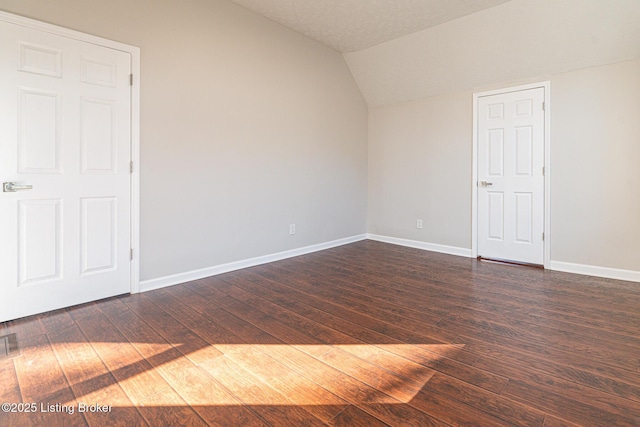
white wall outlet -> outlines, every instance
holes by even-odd
[[[296,233],[296,225],[294,224],[290,224],[289,229],[289,234],[291,235],[295,235]]]
[[[423,220],[421,219],[417,219],[416,226],[417,229],[422,229],[423,227]]]

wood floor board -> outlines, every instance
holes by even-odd
[[[558,340],[564,345],[573,349],[577,345],[587,343],[596,349],[600,348],[607,349],[607,353],[602,356],[609,361],[619,356],[623,364],[629,361],[624,358],[638,350],[633,343],[626,339],[627,337],[614,334],[601,330],[551,322],[546,322],[545,319],[540,320],[532,316],[510,316],[510,318],[496,319],[494,315],[490,320],[481,319],[478,313],[467,313],[455,312],[441,319],[441,323],[449,321],[464,326],[475,327],[479,321],[483,323],[479,326],[487,331],[503,336],[531,341],[548,342],[551,337]]]
[[[22,403],[22,398],[13,359],[0,359],[0,378],[2,378],[3,386],[0,390],[0,402]]]
[[[606,319],[616,318],[622,321],[619,327],[608,327],[609,334],[602,334],[603,328],[596,323],[591,321],[592,327],[585,327],[584,325],[555,320],[553,327],[562,332],[578,333],[582,336],[589,335],[595,338],[602,338],[613,344],[623,341],[628,345],[640,345],[640,340],[637,336],[619,335],[626,330],[633,332],[632,324],[634,319],[621,313],[609,311],[604,314]],[[502,319],[503,323],[510,324],[514,322],[522,323],[523,314],[531,314],[531,308],[527,302],[532,297],[528,294],[528,299],[513,296],[506,302],[504,296],[509,293],[504,291],[493,294],[494,301],[487,301],[486,297],[481,299],[474,295],[475,301],[484,301],[486,307],[496,307],[500,310],[491,310],[493,320]],[[539,318],[530,315],[524,317],[526,322],[532,323],[531,327],[550,326],[550,317]],[[420,296],[425,294],[423,289],[417,289],[415,293],[405,296],[413,299],[412,308],[416,310],[424,306]],[[463,306],[467,301],[451,300],[446,307],[450,311],[452,307],[458,309],[473,310]],[[593,310],[581,310],[573,320],[580,319],[591,319]],[[403,291],[387,285],[382,288],[389,290],[393,289],[393,294],[385,295],[384,299],[392,299],[394,295]],[[451,298],[455,293],[455,288],[445,282],[447,298]],[[439,307],[443,302],[437,300],[437,295],[433,295],[426,303],[433,306],[435,299]],[[564,305],[559,312],[551,312],[552,314],[565,315],[570,311]],[[436,281],[430,280],[429,285],[434,288],[440,284]],[[365,291],[372,292],[371,285]],[[330,282],[334,283],[335,279],[331,278]],[[467,313],[471,315],[478,315],[475,313]],[[635,317],[640,323],[640,317]],[[606,326],[612,323],[606,321]],[[526,326],[523,330],[527,330]]]
[[[621,426],[636,427],[640,421],[640,418],[633,416],[631,417],[612,413],[590,405],[586,403],[567,398],[564,394],[551,392],[543,387],[537,387],[527,383],[516,380],[511,380],[504,394],[515,400],[519,400],[524,404],[530,405],[539,410],[563,417],[571,419],[580,425],[587,426]]]
[[[223,355],[204,363],[201,367],[219,382],[236,397],[246,405],[251,407],[255,412],[272,425],[280,424],[302,426],[319,426],[324,424],[321,420],[305,409],[305,406],[296,405],[287,397],[265,383]]]
[[[283,390],[299,404],[305,404],[313,406],[318,405],[322,406],[317,410],[309,410],[314,414],[319,413],[324,420],[329,420],[345,407],[347,403],[314,383],[302,380],[278,361],[265,353],[261,344],[257,343],[250,337],[241,337],[234,334],[214,321],[211,317],[205,315],[200,317],[209,319],[215,327],[205,328],[192,328],[201,336],[209,342],[213,344],[229,358],[277,390]],[[174,308],[182,304],[173,294],[178,288],[167,289],[164,296],[168,304]],[[216,314],[224,313],[225,309],[215,310]],[[227,318],[221,318],[218,322],[225,322]],[[275,341],[275,336],[271,342],[287,343],[280,341]],[[323,408],[328,403],[332,408]],[[236,322],[244,322],[241,318]],[[210,307],[210,301],[205,306]],[[193,296],[189,299],[193,302]],[[184,295],[184,291],[179,294]]]
[[[422,340],[415,339],[413,340],[399,340],[400,343],[414,343],[416,347],[396,346],[389,347],[389,351],[420,364],[474,384],[492,391],[499,392],[506,382],[506,378],[495,375],[475,368],[471,365],[478,357],[474,354],[465,354],[463,359],[469,361],[468,365],[453,359],[458,359],[459,348],[441,343],[435,345],[431,344],[421,344]],[[353,316],[351,311],[346,311],[339,306],[311,296],[297,292],[291,288],[279,288],[286,294],[294,293],[296,299],[306,303],[321,311],[327,312],[364,327],[369,326],[374,319],[367,317],[364,325],[358,320],[363,317]],[[396,333],[397,329],[390,324],[374,331],[381,334],[398,338]],[[273,290],[278,288],[277,284],[269,285]]]
[[[86,426],[87,422],[84,415],[74,411],[63,409],[61,406],[77,408],[77,403],[75,397],[49,342],[46,335],[37,335],[22,341],[21,355],[11,360],[15,364],[16,378],[18,382],[21,396],[19,402],[37,405],[34,412],[10,413],[0,413],[0,425],[77,426]],[[50,410],[50,405],[61,405],[59,411]],[[2,402],[15,402],[16,395]],[[12,387],[14,381],[10,378],[6,385]],[[2,387],[4,388],[5,384],[3,376]]]
[[[607,365],[628,370],[635,370],[637,362],[634,349],[626,352],[613,350],[604,343],[595,341],[591,339],[581,340],[577,337],[571,341],[563,339],[563,335],[551,331],[546,336],[542,333],[519,333],[520,329],[494,323],[489,320],[464,319],[458,318],[441,320],[438,324],[442,327],[457,331],[461,335],[469,335],[490,342],[503,342],[518,347],[538,348],[543,352],[559,357],[563,354],[572,353],[577,351],[595,364],[600,365]]]
[[[369,426],[515,426],[560,427],[640,426],[640,284],[522,267],[505,266],[367,240],[140,294],[115,297],[0,324],[0,335],[16,333],[21,354],[0,360],[0,399],[9,402],[31,402],[78,407],[78,403],[112,404],[108,413],[70,413],[40,410],[32,413],[0,413],[1,426],[109,426],[113,425],[274,426],[298,425]]]
[[[505,425],[489,415],[459,402],[442,397],[435,404],[431,396],[424,402],[413,399],[422,385],[412,380],[407,380],[364,360],[358,358],[338,348],[332,349],[328,352],[322,351],[310,351],[308,346],[293,343],[292,346],[317,359],[332,368],[334,372],[341,372],[343,378],[350,377],[367,386],[368,389],[378,390],[390,397],[400,402],[412,401],[408,404],[414,408],[418,404],[425,405],[429,410],[434,411],[436,407],[448,406],[450,408],[456,408],[455,413],[461,413],[470,416],[486,425]],[[244,307],[244,303],[231,297],[219,295],[217,300],[224,304],[225,308],[253,323],[288,343],[287,338],[291,336],[290,331],[282,327],[280,323],[267,316],[254,306]],[[306,336],[293,342],[309,342],[311,337]],[[223,294],[216,289],[208,289],[212,294]],[[455,414],[448,415],[456,421]]]
[[[453,337],[444,330],[435,330],[433,327],[441,317],[439,314],[430,313],[425,310],[417,312],[414,298],[411,304],[400,305],[390,304],[387,298],[368,298],[371,293],[360,295],[343,287],[335,286],[336,281],[332,279],[331,284],[323,282],[315,284],[301,283],[291,284],[301,290],[312,290],[314,295],[327,298],[335,301],[336,292],[339,292],[340,302],[351,310],[362,313],[366,313],[370,316],[391,324],[402,324],[408,326],[407,339],[410,339],[410,331],[419,335],[421,340],[429,338],[435,343],[449,340]],[[407,322],[410,318],[413,322]]]
[[[175,390],[171,389],[164,389],[157,393],[146,396],[138,405],[139,410],[150,426],[178,426],[205,427],[209,425],[200,417],[196,411],[185,402]]]
[[[366,412],[392,425],[401,425],[408,420],[419,423],[415,425],[443,425],[439,420],[404,404],[372,387],[345,374],[341,371],[323,363],[317,359],[301,350],[296,346],[290,346],[281,341],[273,342],[269,341],[267,345],[260,349],[285,365],[298,375],[314,382],[338,397],[357,406]],[[201,281],[189,284],[188,288],[198,289],[213,298],[218,292],[210,288]],[[209,313],[209,315],[219,315],[226,311],[221,305],[218,310]],[[378,402],[391,403],[391,405],[378,404]]]
[[[270,346],[265,350],[282,361],[291,369],[299,375],[303,376],[319,384],[324,388],[369,414],[390,425],[400,426],[409,422],[418,422],[422,425],[428,422],[434,422],[434,417],[400,401],[344,373],[340,370],[328,365],[296,348],[289,346]]]
[[[372,345],[368,342],[356,339],[331,328],[290,311],[263,298],[259,298],[247,292],[237,288],[227,289],[228,294],[234,298],[239,299],[255,306],[259,306],[262,311],[292,326],[296,325],[305,332],[334,347],[329,353],[335,353],[339,351],[348,353],[366,363],[372,363],[399,376],[404,376],[409,383],[413,380],[426,381],[433,375],[434,371],[379,347]],[[328,354],[324,354],[320,357],[321,361]]]
[[[326,422],[333,418],[339,412],[345,408],[346,402],[311,382],[302,380],[281,364],[260,349],[260,345],[252,345],[244,342],[238,337],[221,327],[211,320],[207,322],[194,322],[195,318],[208,319],[207,317],[201,316],[184,305],[168,291],[157,292],[157,303],[170,313],[174,313],[176,319],[190,325],[191,329],[204,339],[213,344],[232,362],[279,393],[283,396],[288,396],[292,404],[300,405],[313,415]],[[210,369],[214,361],[207,361],[200,365],[205,369]],[[214,375],[218,380],[220,375]],[[284,381],[288,376],[290,381]]]
[[[138,314],[128,308],[124,310],[112,301],[109,306],[101,307],[101,309],[120,331],[146,359],[162,377],[184,401],[190,407],[209,425],[229,425],[264,426],[269,425],[250,409],[246,407],[211,377],[195,365],[177,349],[182,348],[179,342],[173,345],[149,326],[145,326]],[[137,303],[132,305],[137,309],[144,310],[147,315],[153,315],[150,310],[154,307]]]
[[[599,372],[586,368],[575,367],[576,361],[583,360],[591,366],[595,366],[590,361],[575,354],[568,354],[564,357],[553,358],[547,357],[539,352],[525,350],[514,346],[504,347],[502,342],[487,343],[468,336],[461,336],[460,340],[477,352],[493,359],[502,361],[509,365],[520,366],[540,371],[557,378],[573,382],[597,389],[624,398],[640,402],[640,373],[609,367],[606,371],[602,368]]]
[[[381,281],[379,277],[373,276],[369,278],[364,274],[359,273],[361,282],[354,281],[347,275],[343,273],[333,273],[330,269],[315,265],[311,268],[304,268],[309,264],[298,261],[298,265],[287,267],[282,267],[278,265],[264,266],[263,270],[296,272],[295,276],[298,280],[303,279],[307,284],[312,285],[322,284],[325,289],[340,290],[342,295],[346,295],[359,304],[366,303],[381,308],[387,308],[388,311],[402,315],[412,316],[414,312],[419,313],[425,321],[435,322],[438,318],[448,314],[446,307],[425,305],[427,304],[418,305],[424,297],[424,292],[417,291],[413,293],[401,288],[394,289],[389,281]],[[413,305],[406,305],[407,299],[412,299]],[[266,273],[260,273],[266,277]]]
[[[394,346],[401,346],[406,343],[391,336],[371,330],[351,321],[333,315],[274,291],[274,287],[257,285],[246,281],[234,281],[234,286],[261,297],[270,302],[296,314],[302,318],[309,319],[319,324],[352,337],[359,341],[386,348],[391,348],[392,354]],[[439,359],[441,354],[459,360],[461,359],[471,364],[480,356],[474,354],[461,357],[457,356],[463,350],[454,344],[442,346],[448,349],[441,348],[438,344],[434,345],[426,344],[415,344],[416,346],[425,348],[432,359]]]
[[[92,342],[92,346],[103,362],[114,376],[133,403],[139,406],[144,405],[149,396],[168,391],[170,387],[153,368],[149,363],[135,348],[115,327],[101,312],[77,319],[77,324],[86,336],[90,336],[98,342]]]
[[[562,419],[551,415],[547,414],[545,418],[545,423],[544,421],[543,427],[580,427],[580,425]]]
[[[254,346],[234,347],[224,354],[254,376],[289,398],[293,403],[302,407],[321,420],[328,423],[332,420],[349,405],[347,402],[315,383],[296,374],[274,358]]]
[[[129,426],[147,425],[145,420],[123,390],[117,380],[105,365],[79,328],[79,327],[67,329],[66,335],[57,334],[50,337],[52,347],[75,396],[78,404],[108,406],[112,409],[107,412],[84,412],[90,426],[116,425]]]
[[[425,255],[423,251],[417,250],[405,253],[408,248],[388,249],[381,243],[379,249],[366,250],[366,262],[361,262],[351,269],[363,269],[365,265],[369,274],[374,271],[376,265],[383,265],[384,272],[375,271],[380,277],[417,278],[419,282],[438,280],[444,283],[448,283],[448,275],[453,274],[461,268],[470,272],[449,285],[453,288],[472,285],[489,293],[509,292],[514,289],[524,289],[525,293],[535,298],[545,307],[558,303],[572,306],[581,305],[597,308],[616,306],[626,307],[628,313],[637,315],[638,296],[634,285],[626,282],[582,276],[543,270],[514,267],[485,263],[470,259],[460,258],[456,260],[446,259],[448,255],[436,254]],[[415,268],[417,262],[430,262],[430,269]],[[335,251],[331,256],[336,263],[344,262],[346,257],[339,257]],[[609,303],[603,306],[591,297],[597,296],[597,300]],[[611,285],[617,289],[615,293],[610,292]]]
[[[478,364],[492,371],[498,371],[510,379],[502,394],[525,404],[563,418],[568,412],[579,421],[586,424],[590,420],[597,421],[596,425],[640,425],[640,403],[621,398],[589,387],[556,378],[521,366],[505,365],[496,360],[486,359],[481,359]]]
[[[432,378],[426,383],[424,389],[419,392],[425,394],[435,393],[451,397],[477,409],[488,413],[507,422],[525,426],[542,426],[546,415],[541,411],[534,409],[527,405],[508,399],[503,396],[492,393],[480,388],[440,373],[436,372]]]
[[[176,346],[176,348],[196,365],[209,358],[214,358],[223,354],[214,347],[210,346],[207,342],[180,323],[175,320],[175,318],[152,302],[149,296],[142,294],[135,297],[136,304],[129,306],[140,316],[144,316],[147,323],[168,341]],[[145,316],[146,312],[153,312],[154,316]]]
[[[406,343],[425,344],[433,344],[437,345],[446,343],[456,335],[449,333],[447,337],[433,337],[430,332],[434,331],[433,335],[440,335],[440,328],[425,324],[418,325],[395,318],[389,319],[379,312],[371,314],[377,310],[374,306],[369,310],[359,311],[354,309],[348,302],[343,302],[341,294],[329,294],[323,291],[317,291],[312,287],[306,287],[302,284],[285,284],[268,279],[269,287],[292,300],[301,301],[320,310],[360,325],[381,334],[391,336]],[[476,354],[467,358],[462,354],[460,361],[465,362],[470,362],[476,359]],[[411,330],[398,325],[410,325]],[[222,281],[227,281],[223,276]],[[254,292],[257,287],[253,286]],[[247,275],[253,274],[249,271]],[[260,279],[261,275],[256,277]]]
[[[355,406],[349,405],[326,424],[335,427],[382,427],[389,425],[372,416]]]

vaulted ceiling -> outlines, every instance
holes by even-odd
[[[367,103],[372,106],[408,101],[453,91],[485,89],[491,86],[545,79],[552,75],[580,69],[640,58],[640,0],[229,0],[235,3],[311,37],[342,52],[349,67]]]
[[[230,0],[233,2],[324,43],[342,52],[356,51],[452,20],[505,2],[510,0]]]

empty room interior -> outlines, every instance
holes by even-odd
[[[0,426],[192,425],[197,426],[640,426],[640,0],[0,0],[0,388]]]

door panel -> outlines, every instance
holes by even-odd
[[[117,199],[112,197],[102,198],[81,198],[81,253],[82,265],[81,274],[104,272],[117,269]]]
[[[0,315],[2,321],[124,293],[130,292],[130,181],[129,164],[131,156],[130,55],[124,52],[0,21],[0,181],[33,186],[17,192],[0,192],[0,301],[4,302]]]
[[[544,226],[544,114],[543,110],[544,88],[537,88],[482,97],[478,97],[478,163],[477,167],[478,199],[478,255],[484,258],[502,259],[543,265],[544,259],[543,234]]]
[[[488,199],[488,238],[494,240],[502,241],[504,238],[504,193],[491,191],[487,193]]]
[[[48,174],[61,172],[61,156],[62,150],[59,131],[60,127],[60,93],[24,89],[20,88],[19,93],[18,119],[19,127],[18,142],[19,174],[38,173]]]
[[[18,246],[18,255],[20,276],[18,285],[33,284],[41,282],[61,279],[62,273],[62,247],[61,243],[62,229],[62,200],[24,200],[18,202],[18,227],[19,231]]]

